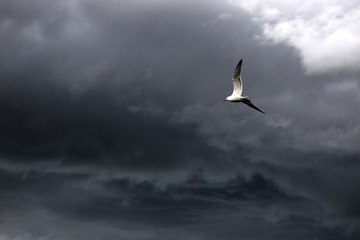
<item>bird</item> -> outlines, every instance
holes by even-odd
[[[248,96],[242,96],[243,86],[241,78],[241,72],[243,60],[242,58],[237,65],[235,69],[234,74],[232,79],[234,88],[233,91],[232,95],[229,96],[224,99],[224,101],[233,102],[241,102],[247,105],[252,108],[253,108],[262,113],[265,114],[265,112],[264,112],[254,105],[250,100]]]

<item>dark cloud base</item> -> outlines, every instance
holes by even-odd
[[[76,174],[46,174],[37,172],[13,173],[2,170],[0,174],[2,191],[1,196],[2,202],[0,210],[4,217],[0,226],[2,234],[9,237],[13,234],[6,220],[18,221],[22,230],[18,234],[28,233],[30,239],[37,239],[48,235],[41,226],[46,222],[47,228],[53,229],[60,239],[74,238],[78,231],[83,231],[80,239],[91,237],[90,233],[99,229],[98,234],[105,236],[111,233],[110,229],[115,229],[133,232],[136,236],[136,232],[157,230],[159,239],[166,239],[166,235],[173,231],[181,231],[182,236],[190,239],[195,238],[217,239],[221,237],[228,239],[237,239],[241,237],[247,237],[253,239],[301,239],[309,238],[320,239],[357,239],[358,235],[354,233],[344,234],[344,229],[337,227],[326,226],[320,217],[324,210],[309,200],[299,196],[290,196],[280,190],[274,182],[258,174],[248,179],[238,176],[219,182],[211,182],[205,178],[203,171],[195,171],[181,182],[160,187],[155,181],[138,181],[128,178],[117,179],[106,181],[89,181],[91,176]],[[32,222],[23,222],[21,212],[26,216],[31,208],[35,218]],[[90,224],[94,224],[95,229],[86,229]],[[139,235],[137,239],[154,239],[151,237],[145,238]],[[73,223],[69,226],[63,223],[68,221]],[[111,228],[103,230],[104,225]]]

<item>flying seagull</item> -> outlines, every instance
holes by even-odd
[[[235,69],[234,74],[232,79],[234,87],[232,95],[227,97],[224,101],[235,102],[241,102],[249,106],[250,107],[255,109],[265,114],[265,112],[264,112],[254,105],[250,100],[248,96],[242,96],[243,85],[242,83],[241,76],[241,72],[242,64],[243,60],[241,59],[237,65]]]

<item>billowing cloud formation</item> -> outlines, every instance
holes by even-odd
[[[240,1],[229,1],[241,7],[252,15],[254,20],[259,22],[263,28],[262,38],[269,40],[275,43],[285,43],[298,50],[307,73],[312,74],[323,73],[331,71],[345,71],[347,70],[358,71],[360,59],[360,27],[358,23],[360,20],[360,8],[356,5],[355,1],[325,1],[274,1],[270,0],[266,1]]]

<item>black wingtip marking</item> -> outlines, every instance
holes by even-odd
[[[243,59],[241,59],[238,63],[235,69],[233,78],[235,78],[239,76],[241,72],[242,65]]]
[[[243,59],[241,59],[238,63],[236,67],[237,68],[242,66]]]
[[[244,100],[241,102],[256,110],[264,114],[267,114],[253,104],[250,100],[246,99],[247,100]]]

